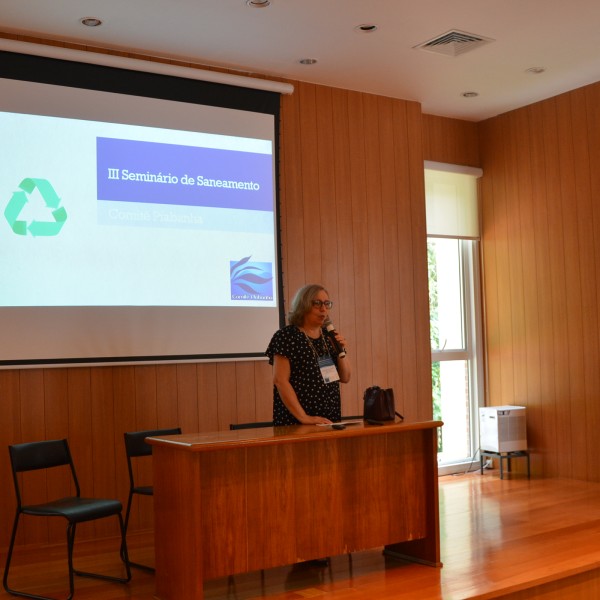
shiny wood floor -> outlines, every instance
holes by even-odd
[[[600,484],[568,480],[528,480],[523,477],[500,480],[495,470],[484,475],[474,474],[440,478],[441,549],[444,567],[439,569],[387,559],[379,549],[332,558],[330,566],[325,568],[302,564],[208,581],[204,585],[206,600],[300,600],[309,598],[342,600],[433,599],[457,600],[469,598],[485,599],[502,597],[517,600],[528,598],[583,600],[600,598]],[[12,585],[26,587],[32,593],[49,593],[58,598],[66,598],[65,559],[61,548],[20,551],[16,557]],[[149,600],[153,599],[154,577],[149,573],[134,569],[132,582],[126,586],[77,577],[75,596],[76,600]],[[76,566],[83,569],[96,568],[117,574],[122,569],[117,561],[115,541],[78,544]],[[149,535],[139,535],[130,543],[132,559],[152,561]],[[2,591],[0,600],[12,597]]]

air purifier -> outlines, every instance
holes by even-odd
[[[522,406],[508,406],[480,407],[480,426],[479,430],[480,438],[480,450],[500,453],[527,450],[526,419],[526,408]]]

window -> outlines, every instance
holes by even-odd
[[[434,418],[444,421],[438,442],[438,461],[441,474],[466,470],[470,464],[477,464],[478,436],[478,407],[483,404],[483,358],[481,328],[479,255],[476,180],[473,174],[451,173],[426,169],[429,284]]]

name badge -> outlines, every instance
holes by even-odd
[[[320,357],[318,361],[320,370],[325,383],[330,383],[334,382],[339,381],[340,378],[338,372],[331,356],[323,356],[325,357]]]

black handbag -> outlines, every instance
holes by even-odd
[[[390,388],[384,389],[378,386],[371,386],[365,390],[363,398],[364,402],[364,409],[363,416],[365,420],[379,423],[389,421],[394,421],[397,415],[402,420],[405,418],[395,410],[394,391]]]

